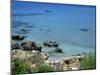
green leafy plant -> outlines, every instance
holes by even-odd
[[[28,66],[25,64],[20,60],[19,59],[15,59],[14,61],[13,59],[12,66],[12,75],[23,74],[28,73]]]
[[[37,72],[41,72],[39,73],[46,72],[50,72],[54,71],[54,68],[49,65],[45,64],[42,64],[37,67]]]
[[[87,58],[86,56],[83,60],[82,59],[80,63],[81,69],[87,69],[85,70],[91,69],[95,69],[96,67],[96,54],[95,53],[90,53]]]

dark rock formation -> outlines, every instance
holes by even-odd
[[[15,33],[20,34],[29,34],[31,30],[27,29],[23,29],[25,28],[21,29],[15,32]]]
[[[43,45],[49,47],[58,47],[60,45],[55,41],[44,41]]]
[[[55,50],[56,52],[61,53],[64,51],[62,49],[57,47]]]
[[[58,47],[60,45],[56,42],[53,42],[53,47]]]
[[[42,46],[34,42],[30,41],[25,41],[27,42],[22,42],[21,45],[22,46],[24,50],[33,51],[31,50],[36,50],[41,52],[42,48]]]
[[[46,10],[44,11],[48,13],[51,12],[51,10],[47,10],[49,9]]]
[[[71,60],[66,59],[68,60],[64,60],[65,65],[66,64],[70,64]]]
[[[17,43],[12,43],[12,50],[17,49],[22,49],[22,47]]]
[[[17,40],[21,41],[25,39],[26,37],[27,36],[16,35],[12,35],[12,40]]]
[[[87,29],[83,28],[79,30],[82,31],[87,32],[89,30]]]
[[[40,44],[37,44],[35,43],[34,49],[40,51],[41,53],[42,47]]]
[[[14,29],[24,27],[29,25],[29,23],[24,21],[19,21],[15,20],[13,21],[12,22],[12,28]],[[18,29],[16,32],[17,34]]]
[[[44,41],[43,45],[46,46],[48,46],[49,42],[50,41]]]
[[[28,41],[24,42],[22,42],[21,45],[22,46],[24,50],[29,50],[30,51],[34,49],[34,42]]]

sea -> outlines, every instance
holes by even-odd
[[[12,30],[12,35],[16,34],[26,36],[26,39],[23,41],[27,40],[34,41],[37,43],[41,44],[43,47],[42,51],[49,54],[49,55],[52,59],[54,57],[60,59],[58,58],[69,56],[84,53],[82,52],[88,53],[96,51],[96,8],[95,6],[85,5],[80,5],[66,4],[52,3],[34,2],[13,1],[12,1],[11,15],[12,19],[12,26],[11,24]],[[59,47],[62,48],[63,52],[64,53],[56,53],[52,51],[55,49],[51,48],[48,48],[43,46],[43,42],[47,40],[52,41],[57,41],[55,42],[59,43]]]

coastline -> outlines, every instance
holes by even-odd
[[[95,64],[96,64],[94,60],[96,58],[93,57],[95,57],[96,56],[91,56],[90,53],[94,55],[95,49],[94,52],[88,51],[90,52],[84,52],[84,47],[83,50],[83,52],[76,53],[72,55],[67,55],[68,52],[67,51],[65,52],[63,48],[64,47],[60,45],[60,44],[55,41],[54,42],[52,41],[47,41],[42,44],[42,45],[36,42],[27,40],[26,42],[26,40],[19,43],[17,42],[12,42],[12,66],[15,66],[13,67],[14,73],[15,74],[17,70],[14,69],[17,67],[18,69],[20,68],[18,66],[15,67],[16,64],[20,66],[23,64],[23,65],[22,69],[20,69],[22,71],[24,69],[26,69],[25,73],[26,72],[31,73],[48,72],[52,72],[67,71],[71,71],[85,69],[83,70],[88,69],[95,68]],[[76,46],[74,47],[71,46],[70,48],[73,49],[77,49]],[[68,47],[69,46],[68,44],[68,46],[64,45],[64,46]],[[78,48],[81,50],[82,48]],[[66,49],[69,49],[70,52],[70,49],[68,48]],[[27,67],[24,66],[25,64]],[[93,58],[95,58],[94,59],[90,59]],[[93,66],[91,64],[92,62]],[[19,71],[17,72],[20,73]],[[44,49],[45,47],[45,51]]]

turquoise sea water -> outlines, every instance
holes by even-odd
[[[26,36],[28,37],[24,40],[31,40],[41,44],[46,40],[50,40],[57,41],[60,45],[64,52],[63,54],[55,54],[49,53],[51,57],[55,57],[54,56],[59,58],[60,57],[68,56],[81,53],[84,52],[88,53],[94,51],[95,49],[95,23],[96,17],[95,19],[96,10],[95,6],[85,6],[77,5],[59,4],[44,3],[30,2],[19,2],[14,1],[12,4],[12,32],[15,34],[19,34],[21,33],[15,33],[22,29],[26,29],[29,33],[25,34],[21,34]],[[47,48],[43,48],[43,51],[47,53],[51,51]],[[87,29],[87,31],[81,31],[81,29]],[[18,23],[21,21],[21,22],[25,22],[27,24],[22,23]],[[31,27],[28,27],[29,26]]]

